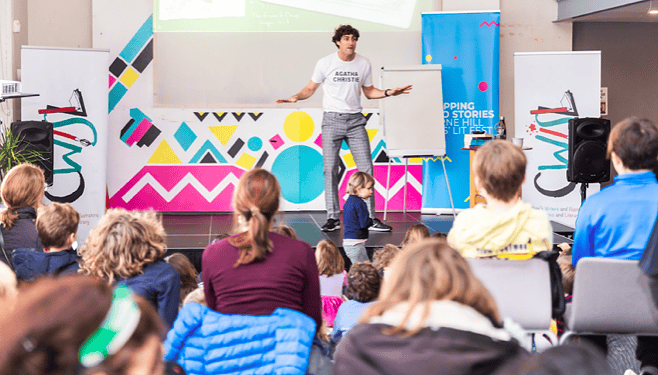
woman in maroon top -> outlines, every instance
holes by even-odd
[[[212,309],[225,314],[269,315],[277,308],[282,307],[299,311],[314,319],[319,328],[322,322],[322,310],[318,271],[313,249],[304,242],[271,232],[270,228],[272,219],[279,207],[280,188],[275,176],[263,169],[253,169],[242,176],[234,193],[233,200],[235,227],[238,234],[212,244],[204,251],[202,262],[204,289],[207,305]]]

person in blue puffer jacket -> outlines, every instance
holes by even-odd
[[[78,257],[71,245],[76,241],[80,215],[70,204],[53,203],[48,206],[42,206],[38,211],[36,226],[39,238],[45,248],[39,249],[32,249],[26,248],[16,249],[13,253],[12,260],[15,270],[18,280],[32,280],[42,275],[65,275],[75,273],[79,270]]]
[[[164,344],[164,361],[176,361],[189,375],[202,374],[276,374],[301,375],[306,374],[312,345],[316,329],[315,321],[301,312],[285,308],[278,308],[270,315],[256,315],[222,314],[196,303],[188,303],[181,310]]]

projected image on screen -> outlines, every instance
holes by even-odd
[[[339,24],[348,23],[356,25],[361,32],[421,31],[420,13],[435,11],[435,0],[154,0],[154,32],[318,32],[331,31]]]
[[[264,2],[281,5],[350,18],[409,29],[416,4],[416,0],[263,0]]]
[[[245,17],[246,11],[246,0],[233,0],[229,1],[223,0],[160,0],[159,17],[162,20],[197,19],[229,17]]]

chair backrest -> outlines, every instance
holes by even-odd
[[[649,280],[641,271],[636,260],[626,260],[588,257],[579,260],[576,268],[574,284],[572,304],[567,310],[566,321],[569,330],[578,333],[595,333],[606,334],[610,333],[658,335],[658,307],[654,305],[649,293]]]
[[[495,259],[481,259],[467,258],[468,262],[475,275],[481,280],[494,298],[502,317],[509,317],[525,329],[531,331],[545,331],[550,327],[552,308],[552,301],[549,266],[547,262],[541,259],[533,259],[518,261],[511,261]]]

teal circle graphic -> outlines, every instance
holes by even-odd
[[[271,171],[278,179],[283,197],[289,202],[297,204],[308,203],[319,197],[324,190],[323,162],[321,153],[310,147],[303,145],[295,145],[281,152],[276,158],[273,163]]]
[[[253,137],[248,140],[248,147],[250,150],[255,152],[260,150],[262,147],[263,143],[261,139],[257,137]]]

